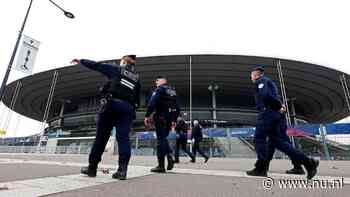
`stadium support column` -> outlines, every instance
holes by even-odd
[[[346,78],[345,74],[343,74],[338,77],[340,77],[340,81],[344,92],[345,100],[347,104],[348,109],[348,113],[350,113],[350,103],[349,98],[350,100],[350,95],[348,87]]]
[[[319,133],[321,137],[322,143],[324,149],[325,157],[326,155],[326,160],[330,160],[330,156],[327,144],[326,137],[327,133],[325,125],[321,124],[319,128]]]
[[[62,127],[64,123],[63,124],[64,118],[63,119],[64,116],[65,104],[64,100],[62,103],[61,101],[61,107],[59,117],[60,118],[59,121],[59,126]]]
[[[190,129],[192,132],[192,56],[190,56],[189,59],[190,75],[190,113],[189,111],[190,119]]]
[[[1,102],[0,103],[0,114],[2,114],[2,116],[0,116],[0,129],[2,129],[1,126],[2,128],[2,124],[4,120],[5,116],[4,114],[6,114],[7,110],[6,106]]]
[[[190,82],[189,80],[190,88],[189,86],[190,92],[189,91],[190,97],[190,98],[189,105],[190,103],[189,114],[189,122],[190,120],[189,128],[191,132],[191,136],[192,134],[192,56],[189,56],[189,76]],[[192,143],[190,143],[190,150],[192,153]]]
[[[215,90],[213,91],[212,92],[212,100],[213,114],[214,128],[217,128],[216,119],[217,121],[216,106],[216,94]]]
[[[58,75],[59,75],[57,70],[55,70],[54,73],[50,89],[47,101],[46,106],[43,117],[42,122],[46,123],[47,120],[49,116],[51,106],[52,102],[55,89],[58,77]]]
[[[286,91],[284,79],[282,67],[281,60],[277,59],[275,62],[276,65],[279,78],[281,91],[283,104],[284,104],[286,108],[286,112],[287,126],[289,127],[291,126],[290,111],[289,113],[288,101],[286,93]],[[293,147],[295,147],[294,137],[292,136],[291,135],[290,139],[292,143]]]
[[[230,128],[226,128],[225,132],[226,130],[226,137],[229,143],[228,142],[229,146],[228,149],[229,147],[229,152],[232,153],[232,135],[230,131]]]
[[[64,126],[64,112],[66,108],[66,105],[71,103],[71,100],[67,99],[61,99],[59,100],[61,104],[59,116],[59,126],[62,127]]]
[[[136,132],[135,139],[135,149],[136,153],[137,153],[139,145],[139,137]]]
[[[59,74],[57,70],[55,70],[53,76],[50,88],[44,113],[42,121],[39,126],[40,136],[40,140],[38,144],[38,147],[40,147],[44,137],[44,127],[47,120],[48,119],[51,106],[55,89],[58,77]],[[50,143],[48,142],[47,144],[49,145]],[[57,146],[57,141],[56,144]],[[55,143],[51,144],[52,145]]]
[[[11,101],[9,108],[9,110],[7,114],[6,119],[4,123],[3,129],[6,131],[8,130],[9,125],[11,121],[13,111],[15,108],[16,102],[20,91],[22,87],[22,83],[21,80],[18,80],[16,84],[16,85]],[[17,133],[12,134],[14,135]]]

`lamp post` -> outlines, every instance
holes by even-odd
[[[0,103],[2,100],[5,92],[6,86],[13,62],[17,51],[19,46],[20,39],[21,39],[24,28],[29,14],[33,1],[34,0],[31,0],[28,8],[26,12],[26,14],[20,30],[18,36],[17,40],[10,59],[6,72],[0,89]],[[73,19],[74,17],[74,15],[72,13],[65,10],[59,6],[54,2],[51,0],[49,0],[49,1],[62,11],[66,17]]]
[[[212,101],[213,115],[213,119],[214,123],[213,127],[216,128],[217,128],[216,119],[217,121],[216,106],[216,92],[219,88],[220,87],[216,84],[210,84],[208,88],[208,89],[212,94]]]

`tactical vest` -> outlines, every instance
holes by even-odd
[[[138,88],[137,88],[139,80],[139,75],[124,68],[120,68],[120,75],[110,79],[106,88],[106,92],[113,94],[113,98],[121,99],[130,102],[134,104],[136,99]]]
[[[160,94],[159,102],[157,111],[161,112],[165,112],[170,114],[170,117],[171,121],[175,121],[177,118],[179,112],[177,110],[177,95],[175,90],[169,87],[164,90],[166,91],[161,91]]]
[[[161,91],[160,94],[159,104],[162,109],[166,109],[171,108],[171,109],[176,107],[176,99],[177,95],[175,90],[170,88],[166,88],[165,91]]]

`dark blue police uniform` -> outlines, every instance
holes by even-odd
[[[247,172],[248,175],[263,176],[267,176],[267,173],[269,162],[272,158],[271,153],[268,153],[267,138],[269,139],[269,148],[276,148],[290,157],[290,159],[304,165],[308,173],[308,178],[312,178],[316,173],[316,169],[319,162],[309,158],[302,153],[295,149],[293,147],[285,135],[281,132],[281,128],[287,128],[284,114],[279,112],[282,106],[277,94],[277,88],[274,82],[267,77],[263,76],[257,80],[255,84],[255,89],[256,107],[259,112],[257,118],[257,123],[254,137],[255,143],[255,148],[257,155],[257,161],[255,165],[255,169]]]
[[[278,97],[278,90],[275,84],[272,80],[267,77],[263,76],[263,77],[259,79],[256,83],[255,90],[256,94],[257,110],[261,112],[265,111],[267,109],[271,109],[275,108],[274,112],[275,111],[278,111],[282,106],[280,105],[280,101]],[[280,126],[276,128],[276,135],[278,135],[283,141],[291,143],[290,142],[290,140],[287,134],[287,125],[286,118],[284,114],[281,114],[281,119],[279,124]],[[267,152],[267,160],[268,162],[272,160],[276,149],[274,141],[269,139],[268,141]],[[290,158],[295,169],[297,169],[301,168],[301,164],[297,161],[295,161],[291,158]]]
[[[107,77],[108,81],[104,86],[102,90],[104,103],[103,104],[97,118],[97,126],[96,137],[89,156],[89,169],[95,171],[105,149],[105,147],[109,139],[113,127],[116,127],[116,137],[118,144],[119,159],[118,164],[118,170],[116,174],[113,174],[113,178],[124,179],[126,178],[127,167],[131,156],[131,150],[129,136],[132,122],[135,117],[135,109],[140,105],[140,86],[139,77],[134,68],[134,65],[119,66],[119,65],[106,64],[98,63],[94,61],[82,59],[80,60],[80,64],[88,68],[101,73]],[[81,173],[84,173],[83,168]]]
[[[287,121],[285,115],[286,114],[282,114],[283,117],[282,117],[279,129],[279,132],[280,138],[291,143],[289,136],[287,134]],[[295,161],[290,158],[292,163],[293,167],[292,169],[286,171],[287,174],[305,174],[301,164],[297,161]],[[268,140],[268,146],[267,151],[268,149],[267,158],[268,156],[268,161],[271,161],[275,152],[276,149],[274,141]],[[269,167],[269,164],[268,165]]]
[[[186,123],[183,119],[179,120],[178,120],[175,128],[177,136],[176,138],[175,157],[175,163],[179,163],[179,152],[180,148],[191,158],[191,162],[195,162],[195,159],[191,152],[188,150],[187,149],[187,138],[188,132],[187,134],[188,127]]]
[[[208,161],[209,157],[202,151],[200,147],[200,143],[202,142],[203,138],[202,127],[201,129],[200,125],[197,125],[192,128],[192,132],[191,139],[194,139],[193,150],[193,154],[194,158],[193,162],[195,162],[196,156],[197,151],[203,158],[204,156],[205,162],[206,163]]]
[[[154,121],[156,130],[157,142],[157,153],[158,163],[157,170],[153,170],[156,172],[165,172],[164,165],[165,156],[169,157],[168,158],[168,170],[172,169],[171,162],[174,162],[171,155],[172,153],[167,137],[168,137],[171,127],[172,122],[175,122],[180,112],[179,106],[177,102],[177,95],[175,90],[171,88],[166,84],[162,84],[154,90],[148,103],[147,111],[144,117],[149,117],[155,110],[155,114],[153,116]]]

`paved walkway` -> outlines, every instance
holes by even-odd
[[[112,179],[110,174],[104,174],[99,172],[97,178],[90,178],[79,174],[80,167],[86,165],[87,155],[54,155],[32,154],[0,154],[0,196],[99,196],[107,197],[112,196],[150,196],[154,197],[163,196],[198,196],[202,197],[225,196],[303,196],[347,196],[350,192],[350,162],[344,161],[321,162],[319,173],[315,180],[304,187],[296,185],[289,188],[284,188],[284,180],[305,181],[304,176],[290,176],[283,174],[284,170],[290,168],[289,161],[281,160],[272,161],[270,179],[245,176],[245,170],[250,169],[254,163],[254,159],[235,159],[213,158],[206,164],[201,161],[195,164],[190,163],[187,158],[181,158],[182,163],[176,166],[174,170],[166,174],[154,174],[149,172],[150,168],[156,164],[155,157],[133,157],[128,175],[128,180],[122,181]],[[106,155],[103,160],[101,167],[111,168],[113,173],[117,157]],[[321,183],[328,183],[324,188]]]

